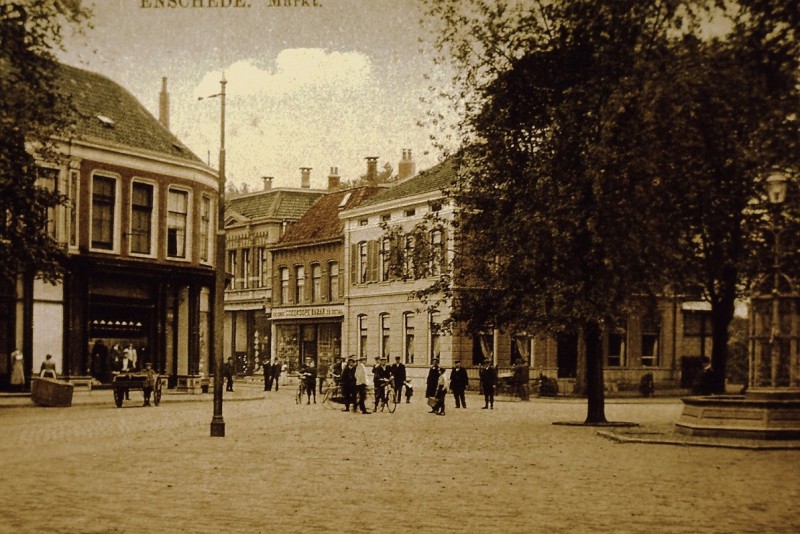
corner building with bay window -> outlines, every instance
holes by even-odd
[[[218,195],[217,174],[168,131],[168,109],[165,105],[166,79],[162,93],[161,117],[157,120],[126,90],[104,76],[63,65],[60,74],[60,86],[71,96],[78,113],[74,135],[58,142],[65,163],[39,162],[42,170],[38,185],[59,191],[68,201],[50,212],[49,232],[68,250],[67,276],[56,286],[35,279],[34,273],[22,273],[13,287],[4,287],[0,295],[0,385],[7,386],[11,352],[18,347],[24,355],[26,386],[48,354],[53,355],[60,378],[109,383],[117,355],[127,349],[138,369],[148,362],[167,379],[169,387],[194,389],[209,375],[213,328],[211,310],[214,287],[215,234]]]

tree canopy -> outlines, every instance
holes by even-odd
[[[475,330],[488,327],[551,332],[575,329],[586,333],[589,421],[603,421],[601,353],[597,349],[599,332],[622,321],[634,300],[663,293],[667,287],[703,286],[714,310],[715,364],[724,368],[725,348],[735,298],[746,284],[746,266],[759,232],[747,232],[761,195],[760,180],[771,165],[795,166],[797,126],[797,77],[796,10],[772,1],[709,4],[688,0],[567,0],[559,2],[474,2],[429,2],[429,16],[440,24],[437,45],[456,65],[454,104],[462,111],[461,178],[451,193],[460,208],[457,225],[460,242],[451,280],[461,288],[452,293],[453,318]],[[730,29],[717,36],[706,36],[708,20],[724,20]]]
[[[64,198],[56,189],[37,182],[42,176],[42,166],[63,164],[53,141],[67,136],[73,118],[68,97],[59,89],[57,81],[59,65],[53,53],[61,47],[62,37],[67,27],[80,28],[88,19],[89,14],[79,0],[56,0],[45,2],[33,0],[11,0],[0,4],[0,142],[0,211],[3,215],[0,225],[0,276],[11,281],[21,272],[35,272],[37,276],[53,281],[62,275],[65,252],[48,230],[48,218],[54,207],[64,202]]]

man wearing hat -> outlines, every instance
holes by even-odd
[[[435,397],[436,395],[440,373],[439,362],[438,358],[434,358],[432,361],[432,365],[429,371],[426,382],[426,390],[425,397]]]
[[[342,392],[344,397],[345,411],[349,412],[352,404],[354,413],[356,409],[356,402],[357,390],[355,374],[356,368],[356,364],[355,357],[351,355],[348,359],[346,367],[342,370],[341,381]]]
[[[450,388],[454,396],[456,408],[466,408],[465,391],[468,385],[468,377],[467,370],[461,366],[460,360],[456,360],[450,375]]]
[[[401,400],[403,387],[407,378],[405,365],[401,361],[401,356],[395,356],[395,362],[390,368],[393,379],[395,388],[395,402],[400,403]]]
[[[373,381],[375,396],[375,405],[373,411],[377,411],[378,406],[383,402],[386,394],[386,386],[392,378],[391,371],[388,366],[388,358],[384,356],[380,358],[378,364],[373,370]]]
[[[371,412],[367,411],[365,405],[367,390],[366,365],[367,357],[362,355],[359,359],[359,361],[355,369],[355,381],[358,398],[357,405],[362,414],[370,414]]]

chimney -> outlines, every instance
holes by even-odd
[[[328,177],[328,190],[331,191],[337,189],[340,185],[340,177],[338,171],[338,167],[331,167],[329,176]]]
[[[306,188],[306,189],[310,188],[310,175],[312,168],[306,167],[301,167],[301,188]]]
[[[367,170],[366,179],[369,185],[374,185],[377,183],[377,163],[378,157],[367,157]]]
[[[273,177],[269,176],[264,176],[263,178],[262,176],[263,186],[263,191],[267,191],[271,190],[272,187]]]
[[[167,77],[162,77],[162,89],[159,96],[159,121],[163,126],[169,130],[169,95],[167,92]]]
[[[409,149],[403,149],[403,153],[402,158],[398,166],[398,181],[402,181],[408,179],[416,174],[416,166],[412,156],[412,151]]]

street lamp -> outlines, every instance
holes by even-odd
[[[766,180],[766,186],[769,203],[774,207],[771,219],[771,227],[773,235],[773,276],[772,301],[772,315],[769,340],[770,346],[770,382],[773,387],[777,386],[778,376],[778,368],[781,348],[778,342],[780,333],[780,230],[777,223],[777,219],[786,196],[788,178],[781,172],[775,170]]]
[[[216,241],[214,308],[213,312],[214,330],[214,364],[213,415],[210,427],[210,437],[225,437],[225,424],[222,413],[223,400],[222,379],[223,372],[224,302],[225,280],[225,252],[226,240],[224,222],[225,186],[226,182],[225,173],[225,88],[227,83],[223,73],[220,81],[221,92],[204,98],[219,97],[221,104],[220,127],[220,144],[218,178],[218,207]],[[203,96],[197,100],[204,100]]]

